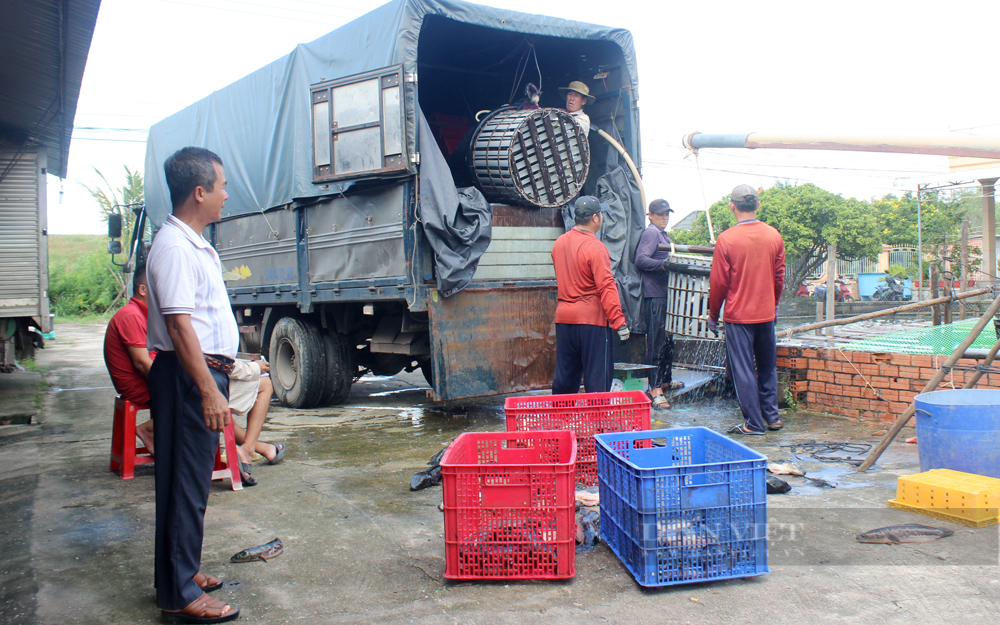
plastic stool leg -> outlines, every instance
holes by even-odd
[[[114,406],[112,436],[110,460],[110,466],[109,471],[113,472],[119,470],[121,465],[122,449],[122,432],[124,417],[124,407],[122,398],[116,398]]]
[[[225,446],[226,460],[224,463],[221,458],[221,444],[216,454],[215,466],[212,475],[212,480],[219,480],[229,478],[234,491],[243,489],[239,468],[239,458],[236,445],[232,418],[231,419],[229,425],[225,426],[223,433],[223,443]]]

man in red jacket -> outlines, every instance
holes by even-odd
[[[768,430],[779,430],[783,426],[778,416],[777,397],[775,321],[785,274],[785,259],[783,239],[774,228],[756,219],[755,212],[760,206],[757,191],[748,185],[740,185],[733,190],[729,206],[736,219],[736,225],[723,232],[716,243],[710,280],[710,298],[709,327],[716,331],[721,307],[725,303],[725,342],[728,368],[733,380],[744,421],[729,429],[728,434],[763,435]]]
[[[575,227],[558,238],[554,244],[552,254],[558,289],[558,302],[555,316],[557,351],[557,359],[552,388],[553,394],[569,394],[578,392],[582,376],[586,393],[610,391],[614,370],[614,345],[612,327],[623,342],[631,335],[621,308],[618,291],[610,266],[610,256],[606,247],[596,236],[602,226],[604,210],[595,196],[581,196],[574,204]]]
[[[146,345],[147,323],[148,289],[145,266],[140,263],[135,269],[133,280],[133,295],[127,304],[117,311],[107,325],[104,346],[104,359],[115,389],[122,398],[132,403],[147,406],[150,402],[147,380],[155,353],[148,350]],[[136,433],[150,454],[154,454],[153,437],[153,424],[151,420],[136,426]],[[125,442],[132,445],[134,440]]]

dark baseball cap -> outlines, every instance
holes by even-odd
[[[609,213],[608,207],[603,206],[595,196],[580,196],[576,201],[574,205],[574,218],[578,219],[583,218],[589,218],[599,212]]]
[[[735,203],[738,202],[751,202],[749,201],[758,202],[758,191],[751,186],[746,184],[742,184],[734,188],[731,195],[731,201]]]
[[[666,199],[655,199],[649,205],[649,212],[658,215],[665,215],[671,212],[674,212]]]

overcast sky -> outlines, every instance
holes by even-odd
[[[701,150],[701,176],[679,140],[688,132],[942,135],[952,133],[1000,137],[995,43],[991,39],[1000,15],[1000,2],[899,2],[884,0],[825,2],[705,2],[489,0],[482,4],[630,29],[638,55],[643,177],[648,199],[666,197],[681,217],[719,199],[740,182],[768,188],[777,180],[814,183],[829,191],[868,200],[895,191],[894,178],[947,171],[946,157],[776,150]],[[103,0],[83,81],[66,181],[49,178],[49,231],[53,234],[104,232],[96,204],[80,183],[97,184],[96,167],[117,187],[124,183],[124,167],[143,169],[148,126],[241,77],[384,3],[365,0]]]

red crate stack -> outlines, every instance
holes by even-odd
[[[651,400],[642,390],[625,392],[511,397],[505,400],[505,411],[508,431],[567,430],[575,431],[577,442],[577,481],[587,485],[597,484],[596,449],[594,435],[601,433],[647,430],[651,428]]]

